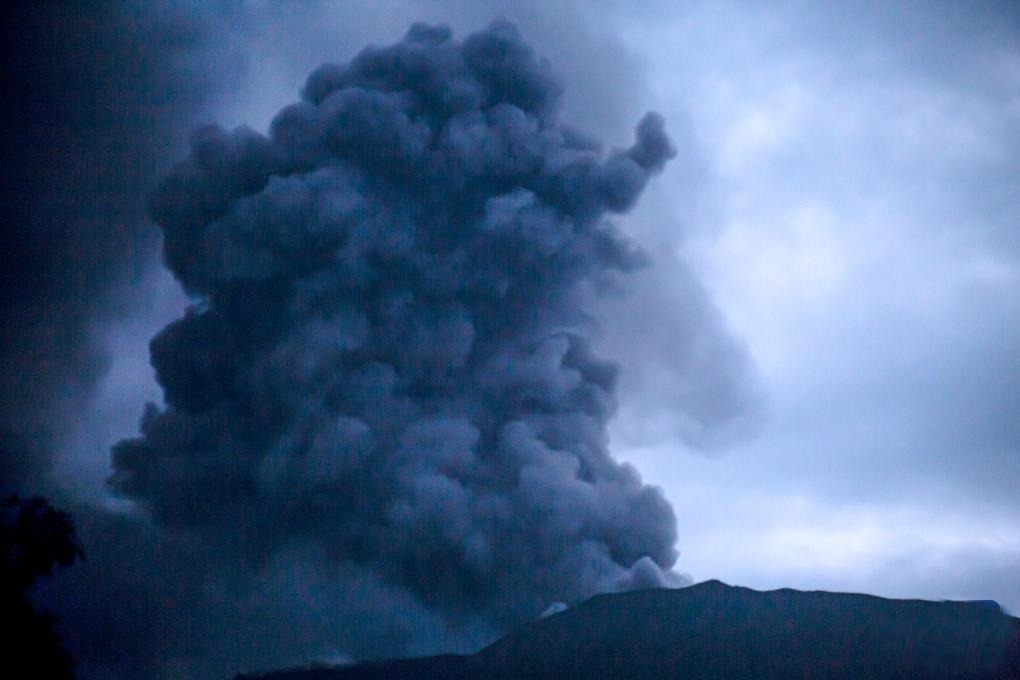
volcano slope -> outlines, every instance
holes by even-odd
[[[761,592],[710,581],[682,589],[653,589],[596,596],[565,611],[531,623],[471,656],[444,656],[368,662],[342,667],[305,668],[243,677],[265,680],[344,680],[472,678],[515,679],[588,679],[592,678],[734,680],[749,679],[1020,680],[1020,619],[1005,615],[994,603],[895,600],[856,594],[783,590]]]

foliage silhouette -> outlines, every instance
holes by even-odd
[[[55,628],[56,619],[48,613],[36,611],[29,598],[29,590],[42,576],[50,576],[56,567],[67,567],[77,559],[84,559],[84,554],[78,542],[71,516],[54,508],[45,499],[38,497],[24,499],[12,494],[0,504],[0,624],[5,632],[0,638],[0,654],[9,668],[19,668],[35,677],[57,679],[74,677],[74,663],[69,653],[63,648],[61,639]]]

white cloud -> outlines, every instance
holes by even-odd
[[[1020,585],[1000,576],[1008,566],[1020,564],[1016,486],[1020,481],[1020,381],[1020,308],[1015,293],[1020,267],[1017,100],[1020,48],[995,12],[903,9],[892,24],[884,7],[796,9],[787,3],[693,3],[680,14],[661,7],[655,21],[628,23],[624,34],[632,48],[648,50],[649,82],[669,117],[688,116],[705,170],[703,193],[713,204],[690,217],[681,251],[761,366],[772,406],[771,422],[757,440],[715,460],[695,459],[682,449],[650,446],[626,451],[650,479],[664,485],[680,516],[681,566],[699,579],[718,577],[757,586],[824,587],[937,598],[976,592],[1020,607]]]

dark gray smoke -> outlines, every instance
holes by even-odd
[[[301,101],[280,111],[266,137],[247,129],[204,128],[193,135],[191,156],[158,187],[150,211],[165,233],[165,261],[198,303],[151,342],[152,359],[166,405],[147,408],[141,436],[115,446],[113,488],[146,508],[159,525],[215,541],[216,549],[261,566],[294,546],[313,545],[343,574],[355,568],[408,592],[449,617],[479,613],[502,624],[537,615],[552,601],[577,599],[597,591],[661,583],[676,560],[674,515],[661,493],[608,455],[606,425],[614,410],[615,366],[591,353],[582,291],[610,285],[614,276],[641,265],[642,255],[605,217],[631,208],[647,181],[675,152],[656,113],[641,119],[631,148],[604,154],[593,141],[557,121],[561,84],[508,23],[497,23],[458,42],[446,28],[416,24],[399,44],[365,49],[347,65],[324,65],[309,76]]]
[[[165,159],[178,145],[176,130],[190,118],[207,96],[215,66],[195,67],[195,57],[205,51],[205,28],[195,12],[140,3],[32,3],[0,2],[0,326],[0,493],[51,494],[56,485],[51,478],[52,453],[76,426],[92,388],[107,368],[107,356],[95,341],[96,329],[124,309],[124,289],[137,280],[157,249],[157,234],[145,217],[144,192],[165,169]]]

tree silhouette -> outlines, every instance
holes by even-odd
[[[73,660],[63,647],[54,626],[55,620],[52,615],[34,610],[27,593],[40,577],[51,575],[56,567],[67,567],[84,555],[77,540],[73,523],[69,515],[52,507],[45,499],[37,497],[22,499],[12,495],[0,503],[0,625],[5,632],[0,635],[0,655],[9,668],[19,668],[33,676],[58,679],[74,677]]]

